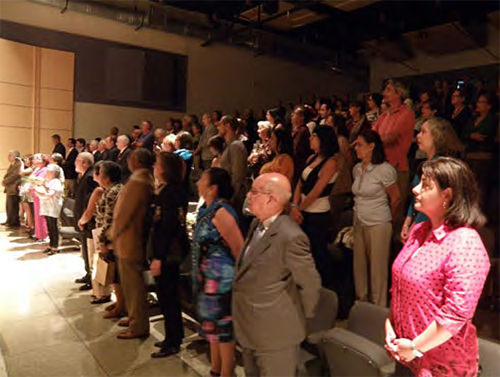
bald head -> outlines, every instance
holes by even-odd
[[[291,186],[289,181],[284,175],[277,173],[267,173],[259,176],[252,184],[252,188],[247,195],[249,207],[250,211],[258,218],[263,221],[276,214],[280,213],[288,205],[291,195]]]

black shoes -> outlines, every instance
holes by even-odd
[[[89,302],[92,304],[101,304],[106,303],[111,301],[111,296],[104,296],[100,298],[95,297]]]
[[[162,348],[158,351],[157,352],[153,352],[151,355],[152,358],[162,358],[174,355],[180,352],[180,347],[178,346],[176,347],[170,347]],[[159,342],[155,343],[155,346],[160,343],[164,343],[162,342]]]
[[[165,341],[157,341],[159,342],[155,342],[154,345],[155,347],[160,348],[164,348],[166,344]]]
[[[85,275],[82,277],[77,279],[76,278],[74,282],[77,284],[83,284],[90,283],[90,277],[89,275]]]
[[[81,291],[85,291],[90,290],[92,289],[92,285],[90,283],[86,283],[79,287],[80,292]]]

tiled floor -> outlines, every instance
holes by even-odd
[[[145,340],[117,340],[116,335],[120,329],[114,321],[102,319],[103,306],[90,305],[89,292],[81,293],[72,280],[82,275],[83,267],[79,253],[69,251],[53,256],[47,256],[41,252],[43,245],[33,243],[20,231],[9,231],[1,226],[0,231],[0,345],[8,377],[79,376],[193,376],[206,375],[208,365],[205,353],[184,348],[180,355],[162,359],[150,359],[150,353],[155,349],[153,343],[162,337],[163,328],[162,321],[151,323],[152,336]],[[0,356],[0,376],[6,375]]]

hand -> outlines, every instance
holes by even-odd
[[[403,224],[400,236],[402,242],[405,243],[409,236],[411,228],[411,220],[409,221],[405,220],[404,224]]]
[[[158,259],[153,259],[150,265],[150,268],[151,274],[153,277],[157,277],[161,275],[161,271],[162,261]]]
[[[395,346],[394,342],[396,339],[396,335],[393,328],[389,318],[387,318],[385,322],[385,343],[384,348],[386,349],[390,356],[394,358],[399,361],[399,356],[395,353],[396,349],[396,344]]]
[[[106,244],[102,243],[99,243],[99,252],[102,253],[107,253],[109,250]]]
[[[290,217],[300,226],[304,219],[302,214],[300,210],[296,207],[292,207],[291,211],[290,212]]]
[[[413,351],[412,345],[412,341],[410,339],[400,338],[399,339],[395,339],[393,342],[396,347],[396,353],[402,361],[407,362],[409,362],[413,360],[416,356]]]
[[[83,231],[84,229],[84,224],[81,219],[80,219],[77,224],[80,230]]]
[[[481,142],[485,140],[486,137],[479,133],[475,132],[470,134],[470,138],[476,141],[477,141]]]

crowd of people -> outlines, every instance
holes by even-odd
[[[107,137],[90,140],[69,138],[64,146],[59,135],[53,135],[54,153],[21,157],[17,151],[9,152],[9,167],[3,181],[7,197],[7,226],[16,227],[22,223],[32,237],[42,242],[49,240],[45,253],[59,253],[58,219],[64,200],[74,199],[75,229],[79,232],[85,275],[76,280],[82,290],[92,290],[91,304],[110,303],[112,290],[117,300],[106,307],[104,318],[121,318],[119,340],[149,336],[147,289],[142,272],[149,270],[155,281],[159,305],[165,317],[165,339],[155,344],[159,349],[151,357],[164,357],[178,353],[184,335],[179,292],[180,266],[191,254],[192,285],[201,333],[210,344],[212,376],[232,376],[236,341],[242,346],[246,376],[290,376],[295,374],[299,346],[305,336],[305,319],[313,316],[321,287],[333,288],[336,273],[328,249],[341,229],[342,214],[352,210],[353,283],[357,299],[392,308],[386,326],[386,347],[391,356],[418,376],[473,376],[477,371],[477,340],[471,320],[489,269],[489,257],[477,231],[486,221],[482,212],[488,205],[498,132],[496,108],[498,98],[482,91],[471,95],[460,88],[445,92],[441,86],[422,92],[415,106],[408,99],[408,91],[401,82],[388,80],[382,94],[373,93],[346,106],[339,98],[322,98],[285,109],[281,105],[255,117],[250,109],[234,116],[215,111],[201,116],[187,115],[155,129],[149,120],[122,133],[114,126]],[[116,266],[106,284],[93,275],[100,261]],[[198,201],[192,235],[186,222],[189,201]],[[397,258],[392,266],[392,287],[389,292],[390,255],[396,249]]]

